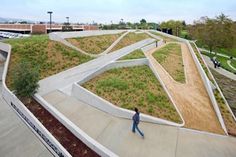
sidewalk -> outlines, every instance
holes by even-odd
[[[219,73],[231,79],[236,80],[236,74],[234,74],[220,67],[221,68],[214,68],[214,66],[212,62],[208,56],[202,55],[204,60],[205,60],[208,66],[212,69],[213,69]]]
[[[3,157],[51,157],[53,156],[40,141],[22,121],[10,107],[8,104],[6,104],[1,95],[0,98],[0,156]],[[1,82],[0,89],[2,89],[2,84]]]
[[[141,122],[140,128],[145,134],[145,139],[142,139],[137,133],[133,134],[131,131],[131,127],[132,121],[125,119],[112,116],[106,113],[88,105],[74,98],[56,90],[44,96],[44,99],[54,106],[56,109],[62,113],[71,121],[90,136],[109,149],[120,156],[125,157],[130,157],[134,156],[139,157],[154,157],[158,156],[169,157],[197,157],[201,156],[212,157],[234,157],[236,153],[236,138],[198,132],[186,129],[169,126]]]

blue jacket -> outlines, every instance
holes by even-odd
[[[140,119],[139,112],[136,112],[132,118],[134,123],[139,124]]]

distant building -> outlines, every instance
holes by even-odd
[[[45,34],[49,32],[50,30],[50,25],[48,24],[0,24],[0,31],[4,31],[11,32],[27,34]],[[77,31],[94,30],[98,30],[99,28],[98,26],[94,25],[71,25],[69,26],[73,29],[70,31]],[[53,24],[51,25],[52,29],[52,32],[59,31],[63,31],[63,26],[65,25],[59,24]]]

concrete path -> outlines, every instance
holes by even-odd
[[[231,60],[228,60],[227,63],[232,69],[236,71],[236,68],[232,66],[234,65],[231,64]]]
[[[68,70],[62,72],[44,79],[39,82],[40,86],[38,94],[43,95],[47,93],[56,89],[59,89],[64,88],[64,90],[70,92],[71,90],[71,85],[75,82],[77,82],[87,76],[87,75],[92,73],[98,69],[110,63],[111,62],[116,60],[130,53],[131,52],[155,41],[156,40],[149,38],[151,39],[146,39],[126,47],[108,54],[95,59]]]
[[[235,138],[218,135],[208,134],[180,128],[141,122],[140,128],[145,134],[145,139],[142,139],[140,135],[131,132],[131,127],[132,121],[126,119],[114,117],[109,114],[99,110],[59,91],[56,90],[44,96],[44,99],[55,107],[58,111],[62,113],[71,121],[90,136],[103,145],[115,153],[122,157],[158,157],[156,156],[165,157],[234,157],[236,153],[236,140]]]
[[[219,73],[231,79],[236,80],[236,74],[234,74],[220,67],[221,68],[214,68],[214,66],[212,62],[208,56],[202,55],[204,60],[205,60],[208,66],[212,69],[213,69]]]
[[[0,98],[0,156],[3,157],[52,157],[53,155],[46,148],[41,142],[22,121],[11,108],[3,99],[1,93]],[[0,91],[2,94],[2,81],[0,84]],[[0,65],[1,69],[0,73],[2,74],[2,66],[4,65]]]
[[[156,60],[152,55],[155,51],[161,48],[165,45],[152,50],[146,53],[145,54],[161,78],[181,113],[185,121],[185,127],[191,128],[204,131],[223,134],[223,131],[215,113],[214,109],[212,105],[202,80],[192,57],[186,44],[184,43],[179,43],[181,46],[182,55],[184,67],[186,83],[180,83],[175,81],[170,75]]]
[[[201,48],[197,48],[201,51],[203,51],[209,53],[217,54],[219,56],[224,57],[230,59],[230,56],[226,55],[227,54],[217,53],[219,52],[215,53],[217,52],[211,52],[208,50]],[[233,58],[235,61],[236,59],[235,57],[234,57]]]

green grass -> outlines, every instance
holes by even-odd
[[[231,60],[231,63],[230,63],[235,69],[236,67],[236,61],[235,60]]]
[[[26,61],[30,63],[33,67],[37,66],[39,68],[40,72],[40,79],[47,77],[65,70],[86,62],[94,58],[82,54],[58,42],[53,41],[49,40],[48,36],[46,35],[36,35],[28,38],[18,39],[14,39],[6,40],[5,42],[10,44],[12,46],[12,50],[7,78],[7,84],[12,90],[12,83],[13,71],[16,65],[22,61]]]
[[[107,71],[83,84],[82,86],[105,99],[118,106],[124,108],[132,110],[137,106],[141,112],[157,117],[180,123],[181,119],[178,114],[175,108],[169,99],[166,93],[157,79],[148,66],[135,66],[137,67],[122,68],[114,69]]]
[[[232,56],[236,58],[236,48],[228,49],[222,48],[215,51],[217,51],[217,52],[228,55],[228,56]]]
[[[122,39],[121,40],[110,52],[112,52],[125,47],[140,41],[148,38],[152,38],[150,36],[145,33],[137,33],[131,32],[133,33],[129,33]]]
[[[181,45],[176,43],[169,43],[164,47],[158,50],[153,53],[153,56],[165,69],[172,77],[175,80],[179,82],[184,83],[185,82],[185,78],[184,67],[183,62],[181,49]]]
[[[119,60],[123,60],[134,59],[145,58],[145,56],[142,50],[141,49],[137,49],[139,50],[136,50],[125,56],[119,59]]]
[[[112,45],[112,43],[116,41],[122,34],[122,33],[118,34],[102,35],[96,36],[82,37],[78,38],[74,38],[66,39],[75,46],[79,48],[88,53],[94,54],[98,54],[103,52],[104,51],[110,46]]]
[[[176,42],[178,41],[172,38],[170,38],[161,34],[157,32],[150,31],[150,33],[151,33],[160,37],[167,42]]]
[[[219,62],[221,63],[221,67],[228,71],[233,72],[231,73],[235,73],[236,71],[229,66],[227,62],[229,59],[221,56],[216,56],[216,55],[212,53],[208,53],[203,51],[201,52],[204,56],[205,55],[211,58],[216,57]]]

